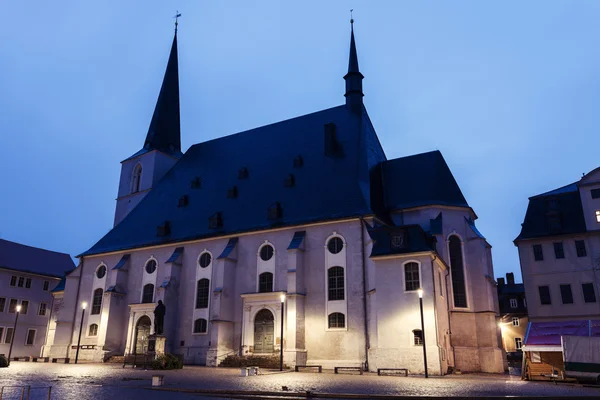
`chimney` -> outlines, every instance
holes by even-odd
[[[508,285],[513,285],[515,284],[514,277],[514,273],[511,272],[506,274],[506,278]]]
[[[497,278],[497,283],[499,288],[503,288],[501,287],[505,286],[505,280],[502,276],[501,278]]]

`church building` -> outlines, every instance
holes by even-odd
[[[174,38],[162,86],[146,138],[141,149],[122,162],[113,229],[79,257],[79,266],[67,276],[64,290],[55,292],[55,312],[50,323],[53,333],[42,351],[47,357],[74,357],[82,324],[80,359],[102,362],[113,356],[147,352],[148,335],[154,332],[154,311],[160,299],[166,308],[164,322],[167,352],[183,356],[185,363],[218,366],[227,356],[274,355],[283,347],[285,365],[360,366],[371,371],[381,368],[408,368],[411,373],[423,373],[423,342],[426,346],[429,374],[442,375],[457,369],[464,371],[503,372],[503,356],[497,319],[499,314],[490,245],[475,226],[476,214],[467,202],[439,150],[388,160],[363,103],[363,79],[352,29],[343,105],[197,144],[181,152],[177,33]],[[424,327],[422,331],[419,300],[422,289]],[[85,301],[89,305],[83,314],[80,307]]]

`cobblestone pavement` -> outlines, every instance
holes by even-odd
[[[265,391],[281,391],[284,385],[291,392],[301,392],[375,394],[410,396],[562,396],[570,398],[580,396],[591,396],[600,398],[600,388],[583,387],[579,385],[570,385],[522,381],[517,377],[497,375],[467,375],[425,378],[413,377],[378,376],[374,374],[357,375],[343,374],[335,375],[331,372],[317,373],[267,373],[261,376],[241,377],[238,369],[211,368],[188,366],[182,370],[160,371],[165,377],[165,388],[211,389]],[[75,399],[80,400],[95,399],[140,399],[147,400],[200,398],[186,393],[146,390],[151,384],[152,371],[128,368],[124,369],[114,364],[58,364],[13,362],[9,368],[0,370],[0,386],[32,385],[31,399],[43,399],[44,390],[34,388],[52,386],[52,399]],[[17,391],[6,390],[3,400],[20,399]]]

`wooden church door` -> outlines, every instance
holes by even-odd
[[[274,349],[274,318],[272,313],[268,309],[263,309],[256,314],[254,326],[254,353],[272,353]]]

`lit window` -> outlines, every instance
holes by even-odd
[[[516,327],[520,326],[520,321],[519,317],[512,317],[512,325]]]
[[[519,337],[515,338],[515,347],[517,351],[522,351],[522,338],[517,338]]]
[[[328,327],[329,329],[336,328],[345,328],[345,315],[341,313],[333,313],[328,316]]]
[[[597,223],[598,221],[600,224],[600,210],[597,210],[595,211]]]
[[[511,298],[510,301],[510,307],[513,308],[517,308],[518,306],[517,299]]]
[[[423,334],[422,330],[418,329],[416,329],[412,331],[413,333],[413,344],[416,346],[423,346]]]
[[[96,324],[91,324],[89,327],[89,332],[88,336],[97,336],[98,329],[98,325]]]
[[[192,333],[207,333],[207,320],[205,319],[196,319],[194,323],[194,332]]]

